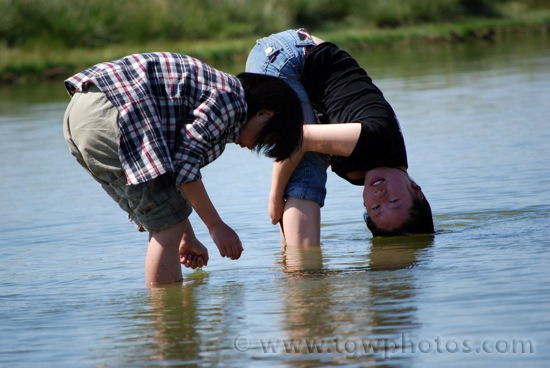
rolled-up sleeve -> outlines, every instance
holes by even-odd
[[[179,185],[195,181],[202,177],[200,169],[220,156],[224,149],[228,138],[232,131],[240,129],[240,124],[245,121],[246,111],[246,106],[242,98],[231,92],[214,90],[204,93],[197,106],[192,110],[189,123],[185,124],[181,131],[181,144],[174,158],[174,169],[176,176],[176,184]]]

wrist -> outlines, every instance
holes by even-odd
[[[274,189],[273,188],[270,192],[270,199],[276,199],[283,198],[284,194],[284,190]]]
[[[208,219],[204,221],[204,223],[210,232],[214,230],[222,224],[224,223],[218,215],[216,218]]]
[[[192,233],[184,232],[182,236],[182,239],[183,243],[189,243],[195,240],[196,240],[196,236]]]

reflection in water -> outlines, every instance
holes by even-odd
[[[333,298],[334,286],[329,275],[334,272],[323,270],[322,250],[321,246],[283,246],[283,271],[294,275],[284,281],[285,304],[283,313],[286,317],[285,321],[290,338],[298,339],[303,338],[310,338],[335,335],[333,327],[336,321],[331,311],[336,302]]]
[[[418,261],[418,256],[421,251],[432,246],[434,241],[435,235],[414,235],[391,238],[383,238],[377,237],[372,239],[372,245],[369,257],[370,258],[369,269],[374,270],[390,270],[411,267],[415,266]]]
[[[158,287],[149,289],[149,303],[151,310],[152,325],[154,329],[153,339],[154,343],[150,359],[154,361],[176,361],[184,363],[195,361],[198,357],[200,351],[196,329],[197,310],[196,305],[196,298],[194,293],[195,285],[191,284]]]
[[[197,362],[201,351],[200,338],[197,326],[198,317],[197,298],[197,288],[206,283],[208,274],[204,272],[195,272],[187,277],[182,285],[174,284],[149,288],[143,296],[144,311],[135,317],[140,317],[139,323],[134,322],[133,332],[125,334],[126,346],[129,350],[123,354],[119,354],[119,358],[124,356],[122,365],[149,362],[162,362],[162,364],[192,364]],[[140,300],[130,301],[131,307],[140,304]],[[132,311],[135,316],[136,311]]]
[[[242,333],[248,311],[244,303],[244,284],[240,282],[226,282],[228,283],[219,284],[213,289],[201,292],[202,303],[200,309],[200,317],[198,321],[201,333],[201,355],[207,360],[209,364],[220,365],[230,360],[235,354],[234,338]]]
[[[283,271],[287,273],[304,272],[311,272],[320,271],[323,269],[322,248],[319,246],[288,246],[282,242],[282,263]]]
[[[368,255],[369,261],[363,266],[336,270],[323,266],[322,247],[293,247],[287,246],[282,248],[282,270],[289,275],[283,279],[284,308],[286,341],[294,342],[294,354],[288,357],[290,363],[299,366],[329,361],[333,363],[353,358],[362,362],[383,360],[388,340],[393,344],[389,348],[399,347],[403,334],[411,334],[418,325],[416,318],[417,303],[415,275],[411,268],[426,259],[422,253],[433,245],[434,236],[418,236],[374,238]],[[394,365],[407,357],[402,354],[392,357]],[[314,345],[321,349],[322,354],[309,354]],[[368,344],[375,346],[374,351],[368,348]],[[372,270],[387,272],[368,272]],[[391,360],[384,360],[388,364]]]
[[[411,267],[417,264],[419,252],[432,246],[436,237],[430,233],[425,235],[416,235],[393,237],[376,237],[371,239],[371,245],[368,260],[364,265],[345,268],[346,271],[355,270],[390,270]],[[324,268],[323,261],[322,250],[322,246],[288,246],[283,244],[281,265],[285,273],[338,273],[345,270],[331,270]],[[361,262],[353,262],[356,265]]]
[[[151,310],[151,325],[154,329],[153,339],[155,343],[151,351],[150,360],[173,364],[195,364],[205,359],[213,364],[219,364],[231,358],[235,351],[232,339],[227,337],[238,336],[245,316],[243,285],[239,283],[229,283],[208,291],[207,279],[208,273],[200,270],[187,275],[183,285],[179,286],[175,285],[149,289],[149,303]],[[208,303],[204,303],[204,294],[208,294]],[[197,299],[202,299],[201,307],[197,305]]]

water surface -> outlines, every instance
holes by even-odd
[[[550,360],[550,274],[548,270],[550,237],[550,129],[547,121],[550,114],[550,44],[544,36],[521,36],[490,43],[421,46],[417,45],[353,51],[395,108],[405,134],[412,177],[423,187],[435,215],[437,235],[372,239],[362,220],[361,190],[329,174],[328,195],[322,214],[322,245],[317,249],[282,248],[276,227],[269,224],[267,209],[271,162],[232,145],[221,158],[203,170],[205,184],[223,219],[239,233],[246,251],[238,262],[222,259],[197,216],[192,214],[196,232],[210,250],[210,265],[203,271],[184,271],[184,285],[153,289],[145,288],[143,273],[147,236],[136,232],[117,207],[73,160],[62,138],[61,119],[68,100],[61,84],[0,88],[0,171],[2,175],[0,197],[0,364],[6,366],[148,366],[152,365],[291,366],[325,366],[450,367],[508,366],[545,367]]]

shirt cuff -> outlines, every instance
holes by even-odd
[[[178,187],[183,184],[189,183],[201,179],[202,177],[199,164],[195,165],[189,163],[185,163],[180,167],[176,167],[176,171],[177,175],[176,180],[176,184]]]

